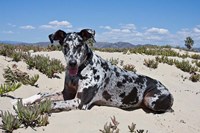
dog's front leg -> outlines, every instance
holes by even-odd
[[[81,100],[77,98],[74,98],[76,99],[62,101],[58,101],[52,102],[52,111],[50,112],[54,112],[67,111],[79,109],[79,105],[81,102]]]

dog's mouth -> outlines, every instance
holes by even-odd
[[[70,67],[68,70],[69,75],[72,76],[76,76],[78,73],[78,67]]]

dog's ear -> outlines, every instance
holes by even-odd
[[[84,29],[82,30],[78,33],[81,37],[82,37],[84,41],[87,41],[89,39],[94,39],[95,33],[95,31],[91,29]]]
[[[56,31],[54,34],[50,34],[49,37],[51,43],[55,42],[53,41],[56,40],[54,41],[58,40],[61,46],[62,45],[63,45],[64,38],[66,37],[66,33],[64,31],[60,30]]]

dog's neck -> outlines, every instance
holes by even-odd
[[[83,69],[89,64],[92,64],[93,53],[91,49],[89,47],[88,49],[87,56],[84,62],[79,66],[78,70],[78,74],[80,74]]]

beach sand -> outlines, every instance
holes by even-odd
[[[49,119],[50,124],[44,127],[35,128],[35,130],[29,127],[28,129],[22,128],[14,131],[14,133],[56,133],[100,133],[99,129],[103,129],[105,123],[111,121],[110,117],[115,116],[117,121],[120,123],[118,127],[121,133],[129,133],[128,127],[132,122],[136,124],[136,129],[141,129],[148,130],[148,133],[196,133],[200,132],[200,86],[200,82],[194,83],[187,79],[184,81],[183,77],[188,77],[191,75],[178,69],[174,66],[169,66],[169,65],[160,63],[157,69],[150,69],[143,65],[144,59],[152,59],[156,56],[151,56],[136,54],[130,54],[130,55],[119,53],[111,53],[95,51],[96,54],[100,55],[103,59],[118,58],[124,61],[124,64],[132,64],[136,67],[137,73],[149,76],[162,82],[169,90],[173,94],[174,98],[174,103],[173,108],[174,112],[170,113],[158,114],[147,113],[140,109],[135,110],[131,111],[125,111],[117,108],[100,106],[96,106],[91,109],[87,111],[81,110],[76,110],[65,112],[53,113]],[[31,75],[38,74],[40,77],[37,83],[39,87],[29,86],[22,85],[24,86],[13,92],[9,92],[8,94],[15,97],[24,98],[31,96],[39,92],[48,92],[52,93],[61,91],[63,90],[65,73],[57,74],[60,78],[55,78],[51,79],[46,76],[35,69],[31,70],[27,70],[27,64],[21,61],[17,63],[12,61],[7,57],[0,56],[0,84],[4,83],[3,73],[3,69],[16,63],[19,69]],[[11,99],[7,97],[0,97],[0,110],[6,111],[7,110],[14,112],[11,103]],[[56,51],[51,52],[37,52],[32,54],[48,55],[52,58],[60,59],[64,65],[65,63],[64,57],[62,52]],[[2,131],[0,128],[0,132]]]

